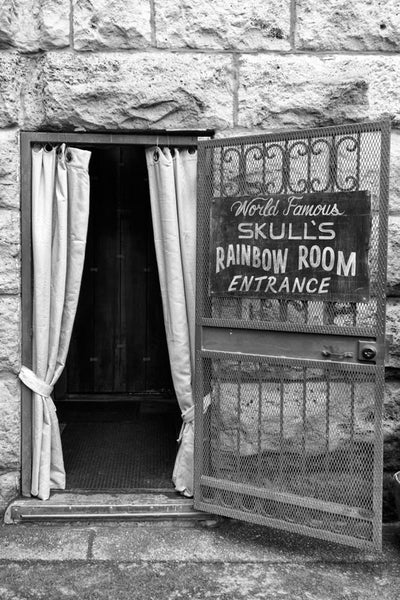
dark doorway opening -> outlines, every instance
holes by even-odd
[[[172,382],[164,326],[160,288],[155,254],[148,184],[144,148],[139,146],[97,147],[93,150],[90,165],[91,190],[89,223],[85,261],[80,296],[66,367],[56,387],[55,396],[61,430],[68,489],[158,489],[171,488],[171,477],[176,451],[176,440],[180,419]]]

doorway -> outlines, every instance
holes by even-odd
[[[163,318],[161,295],[155,254],[145,153],[142,146],[101,146],[93,149],[90,165],[91,194],[87,244],[80,296],[66,367],[55,389],[55,400],[62,431],[63,452],[67,477],[67,489],[172,489],[171,478],[176,452],[176,441],[180,415],[173,389]]]

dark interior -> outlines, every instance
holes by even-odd
[[[148,183],[144,148],[131,146],[93,149],[90,164],[91,191],[89,223],[85,261],[79,302],[66,367],[54,390],[61,431],[68,489],[151,489],[171,488],[171,475],[175,456],[179,412],[173,390],[164,326],[160,288],[154,246]]]

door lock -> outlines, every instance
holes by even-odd
[[[358,345],[358,360],[362,361],[375,362],[376,356],[377,354],[376,343],[372,341],[365,341],[359,340]]]

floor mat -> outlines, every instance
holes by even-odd
[[[175,414],[157,414],[147,413],[141,414],[139,410],[135,419],[130,422],[107,422],[94,419],[90,422],[68,422],[62,432],[62,441],[67,479],[67,489],[89,489],[100,490],[121,489],[130,490],[138,488],[152,489],[172,488],[171,477],[177,450],[176,438],[178,425]]]

